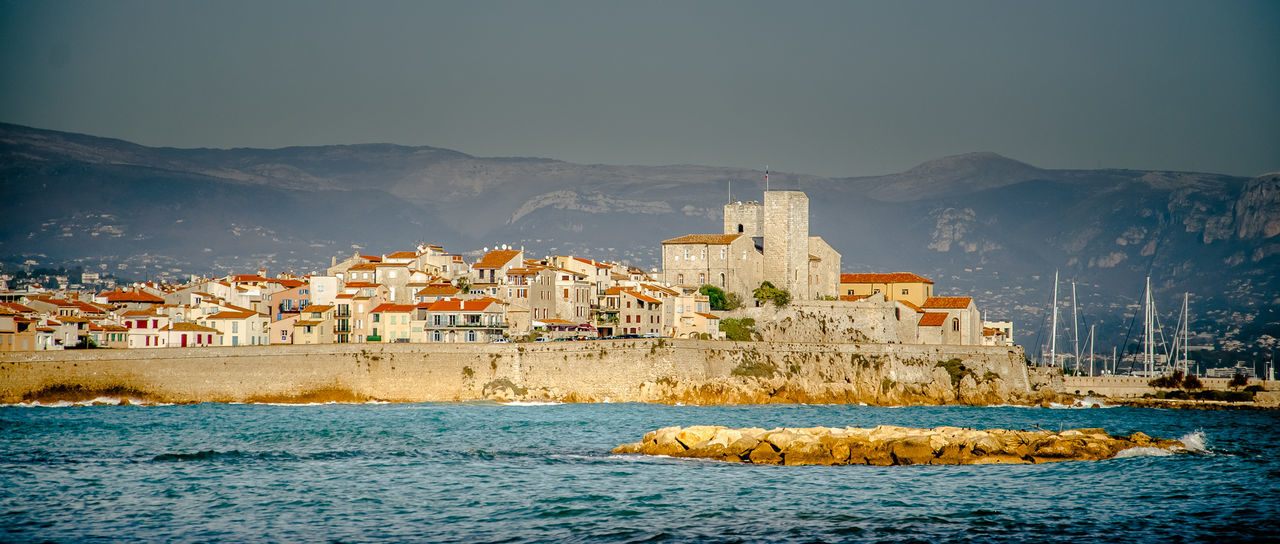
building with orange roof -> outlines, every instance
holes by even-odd
[[[663,335],[665,329],[663,321],[664,314],[663,301],[630,289],[621,289],[619,296],[618,321],[615,325],[616,335]]]
[[[415,310],[414,328],[411,333],[414,339],[421,338],[421,341],[431,343],[485,343],[505,337],[510,327],[507,321],[507,303],[491,298],[473,300],[446,299],[429,304],[418,305]]]
[[[925,300],[921,307],[925,311],[925,315],[942,313],[946,315],[946,322],[942,325],[943,333],[942,343],[957,345],[979,345],[982,341],[982,321],[981,316],[976,305],[971,297],[943,296],[935,296]]]
[[[848,273],[840,275],[840,285],[839,290],[841,295],[868,296],[883,293],[888,300],[896,300],[909,302],[916,306],[921,306],[933,293],[934,282],[917,274],[902,272],[894,273]]]
[[[472,283],[478,283],[497,284],[505,280],[508,269],[522,266],[524,262],[523,251],[514,249],[495,249],[487,253],[478,261],[472,265]]]
[[[336,333],[335,307],[330,305],[312,305],[292,318],[291,328],[288,332],[289,337],[288,343],[303,345],[308,344],[328,344],[333,343],[337,340]],[[285,328],[282,324],[279,328],[273,325],[272,343],[284,343]]]

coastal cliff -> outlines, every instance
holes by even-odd
[[[102,396],[157,402],[357,402],[375,400],[398,402],[459,401],[488,399],[500,401],[630,402],[705,404],[808,403],[863,403],[871,405],[902,405],[1043,403],[1056,398],[1055,376],[1025,366],[1021,348],[879,344],[819,344],[649,339],[531,344],[446,345],[442,344],[358,344],[0,353],[0,402],[87,400]]]

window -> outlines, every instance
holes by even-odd
[[[701,258],[704,260],[708,259],[707,258],[707,248],[703,247],[701,251]]]
[[[737,232],[739,233],[743,233],[744,231],[744,225],[742,224],[738,224],[737,227]]]
[[[691,259],[690,254],[690,249],[686,248],[684,250],[684,258],[685,260],[689,260]]]
[[[232,325],[232,333],[234,334],[238,333],[238,322],[233,320]]]
[[[953,318],[952,321],[953,327],[953,331],[958,331],[960,330],[960,326],[958,318]]]
[[[431,338],[433,342],[441,342],[442,340],[442,335],[441,331],[436,330],[438,331],[433,331],[432,334]]]
[[[900,308],[895,308],[895,319],[899,321],[901,320],[900,312]]]
[[[872,295],[873,294],[878,294],[881,292],[880,289],[873,289]]]
[[[726,277],[725,273],[720,273],[720,286],[722,287],[726,287]]]
[[[699,284],[705,284],[705,273],[700,273],[699,276]]]
[[[727,249],[728,248],[722,246],[720,249],[720,259],[722,260],[726,259]]]
[[[677,277],[677,284],[681,284],[680,285],[684,284],[684,279],[683,274],[678,274]]]
[[[904,295],[908,295],[909,293],[909,289],[905,288],[901,290],[901,294]]]
[[[467,331],[466,338],[467,342],[476,342],[477,338],[476,331]]]

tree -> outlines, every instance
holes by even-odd
[[[737,293],[730,292],[726,294],[724,310],[733,310],[741,307],[742,299]]]
[[[1187,375],[1184,380],[1182,385],[1183,389],[1190,391],[1199,390],[1203,388],[1203,384],[1197,376],[1193,375]]]
[[[772,302],[776,307],[780,308],[787,305],[790,301],[791,296],[788,291],[776,287],[770,282],[766,281],[753,291],[753,297],[759,305],[768,302]]]
[[[699,293],[708,296],[711,309],[716,310],[725,310],[726,302],[726,293],[721,289],[709,284],[700,286]]]
[[[1237,372],[1233,377],[1228,384],[1228,387],[1236,388],[1246,386],[1249,380],[1242,374]]]

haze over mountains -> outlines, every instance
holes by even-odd
[[[648,268],[657,267],[660,240],[688,233],[717,232],[731,183],[734,200],[760,200],[763,187],[762,171],[690,165],[658,166],[581,165],[540,158],[481,158],[446,149],[379,144],[261,149],[184,149],[144,147],[119,140],[0,124],[0,261],[6,271],[28,260],[44,265],[79,264],[137,279],[267,269],[307,273],[324,269],[333,255],[389,252],[427,241],[466,255],[502,243],[526,247],[530,256],[558,253],[620,260]],[[1119,170],[1045,170],[992,153],[972,153],[933,160],[896,175],[835,178],[770,172],[770,188],[804,190],[811,199],[811,230],[842,252],[845,271],[913,271],[934,279],[939,293],[973,294],[990,319],[1013,319],[1016,341],[1034,352],[1038,341],[1048,343],[1046,327],[1054,268],[1062,270],[1064,309],[1069,301],[1069,280],[1076,279],[1084,334],[1096,323],[1099,352],[1109,352],[1126,337],[1145,277],[1151,275],[1162,320],[1171,331],[1184,290],[1191,293],[1192,331],[1204,335],[1192,344],[1219,345],[1234,339],[1249,344],[1264,333],[1280,337],[1280,173],[1248,178],[1202,173]],[[1058,342],[1069,346],[1069,311]],[[1269,358],[1269,351],[1246,350],[1240,356]]]

